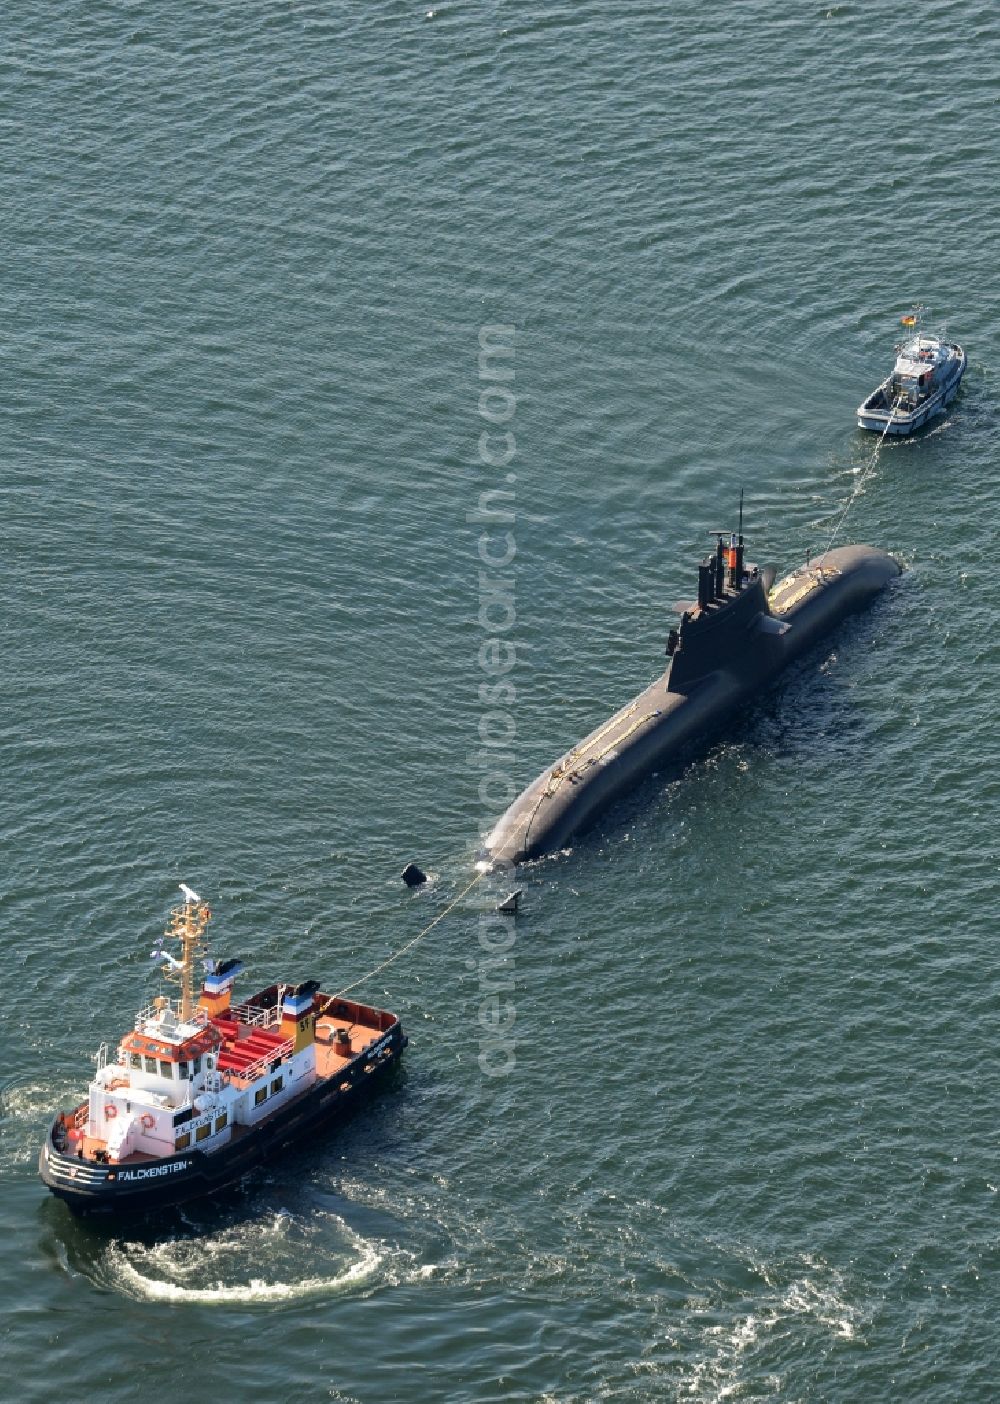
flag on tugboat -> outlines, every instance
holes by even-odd
[[[910,327],[915,326],[917,322],[917,317],[913,314],[902,316],[901,321],[902,325]]]
[[[163,961],[163,968],[169,970],[178,970],[183,966],[183,961],[175,958],[168,952],[163,949],[162,940],[164,939],[160,937],[160,942],[150,953],[150,960],[154,962],[159,961]]]

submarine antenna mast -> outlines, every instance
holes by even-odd
[[[744,548],[743,523],[744,489],[741,484],[739,507],[738,532],[735,547],[731,554],[732,572],[731,576],[733,588],[738,592],[743,589],[743,570]]]

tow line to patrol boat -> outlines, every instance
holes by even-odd
[[[887,423],[877,442],[869,462],[862,470],[857,483],[845,506],[817,563],[818,568],[822,568],[825,559],[841,530],[851,508],[876,467],[880,450],[892,423],[892,414],[901,402],[901,394],[892,406]]]

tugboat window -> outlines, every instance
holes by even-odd
[[[277,1093],[283,1088],[283,1077],[279,1076],[272,1081],[271,1086],[271,1093]]]
[[[228,1113],[223,1113],[216,1119],[214,1127],[215,1133],[217,1133],[224,1129],[228,1123]]]
[[[146,1056],[143,1061],[145,1070],[148,1073],[156,1073],[157,1069],[157,1063],[155,1059]]]
[[[202,1141],[206,1139],[210,1136],[212,1130],[210,1122],[198,1127],[196,1131],[196,1141]]]
[[[161,1061],[159,1064],[159,1070],[160,1076],[168,1079],[172,1077],[172,1066],[170,1062],[166,1061]]]
[[[267,1097],[268,1093],[266,1087],[262,1087],[255,1093],[255,1105],[260,1105]]]
[[[142,1070],[143,1061],[141,1055],[135,1054],[134,1053],[130,1055],[130,1064],[133,1069]]]
[[[190,1144],[191,1140],[191,1136],[189,1132],[185,1132],[176,1138],[175,1145],[175,1150],[179,1151],[187,1148]]]

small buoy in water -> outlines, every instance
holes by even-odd
[[[426,874],[415,863],[411,863],[406,866],[401,875],[403,881],[408,887],[412,888],[424,884],[427,880]]]
[[[516,915],[518,911],[519,900],[522,890],[521,888],[510,893],[496,908],[497,913],[504,914]]]

